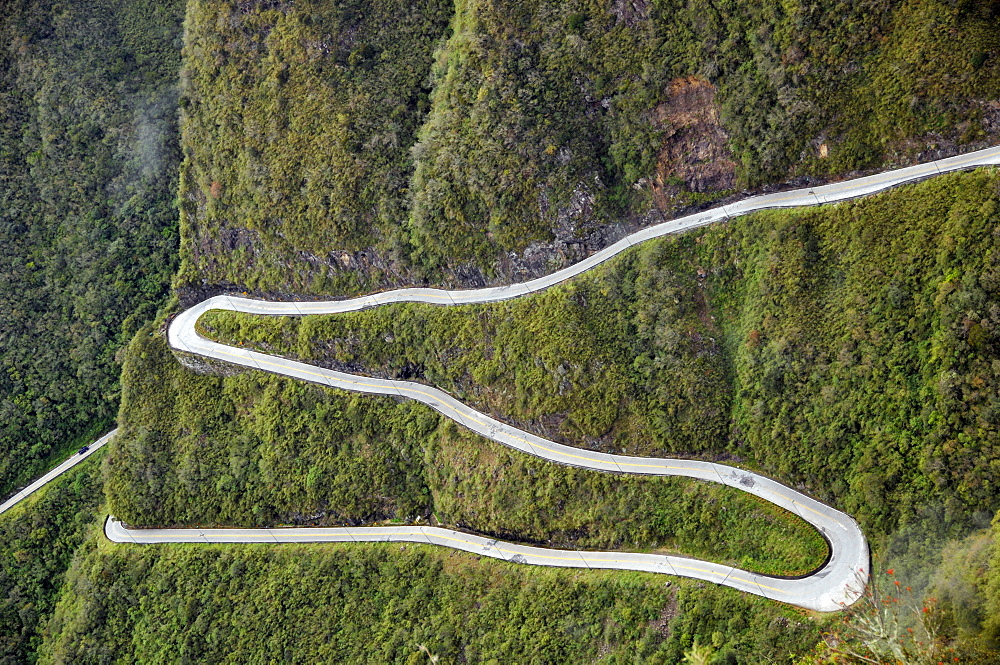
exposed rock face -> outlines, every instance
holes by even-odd
[[[615,16],[618,23],[623,23],[629,27],[633,27],[641,21],[648,19],[651,5],[650,0],[614,0],[610,11]]]
[[[715,98],[716,88],[708,81],[695,77],[685,77],[672,80],[668,90],[668,99],[654,110],[654,119],[665,131],[664,142],[659,154],[656,173],[652,183],[655,203],[662,210],[672,209],[686,201],[675,201],[684,191],[699,193],[732,189],[735,184],[735,165],[728,147],[728,136],[719,121],[719,113]]]
[[[238,365],[222,362],[211,358],[207,358],[181,351],[172,350],[173,354],[180,364],[189,370],[197,374],[218,376],[223,377],[230,377],[245,373],[250,370]]]

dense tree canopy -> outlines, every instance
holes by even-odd
[[[929,159],[1000,139],[1000,4],[965,0],[844,0],[749,3],[730,0],[265,0],[73,1],[8,0],[0,20],[0,481],[3,495],[112,423],[122,398],[121,432],[103,469],[83,468],[0,520],[0,662],[425,662],[429,654],[472,662],[676,662],[697,648],[726,663],[786,662],[811,650],[818,662],[861,638],[849,615],[844,628],[729,590],[653,576],[529,569],[416,546],[142,547],[110,545],[100,535],[100,485],[111,509],[137,524],[366,523],[419,518],[527,541],[565,546],[671,549],[771,572],[803,572],[823,558],[825,543],[800,520],[732,490],[684,480],[626,479],[547,465],[472,436],[420,405],[344,394],[256,373],[197,374],[177,363],[158,327],[171,274],[182,303],[221,289],[334,297],[412,283],[457,284],[514,281],[576,261],[630,229],[752,189]],[[997,174],[988,171],[948,177],[833,209],[771,213],[645,246],[586,277],[518,303],[457,309],[402,306],[333,319],[273,320],[214,315],[202,323],[214,335],[340,367],[430,382],[519,425],[576,445],[646,454],[700,456],[753,466],[857,515],[876,553],[930,598],[947,647],[970,662],[1000,639],[995,525],[1000,430],[1000,249]]]
[[[0,300],[5,304],[0,323],[0,495],[6,495],[81,442],[110,427],[116,413],[119,387],[116,354],[162,303],[176,262],[177,214],[173,204],[177,182],[176,106],[182,2],[150,3],[96,0],[62,5],[21,0],[5,3],[0,29]]]
[[[930,503],[945,505],[950,520],[961,522],[978,510],[1000,510],[1000,495],[993,480],[1000,471],[1000,234],[997,230],[1000,175],[985,170],[937,178],[852,203],[793,211],[760,213],[695,233],[654,240],[581,277],[542,293],[506,303],[450,308],[410,303],[337,316],[290,318],[211,312],[199,323],[208,335],[339,368],[428,382],[500,417],[572,444],[645,455],[731,456],[789,482],[799,482],[858,518],[871,536],[890,534]]]

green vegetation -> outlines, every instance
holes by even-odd
[[[973,663],[985,665],[997,662],[1000,643],[1000,512],[994,518],[992,526],[974,532],[965,538],[950,541],[932,561],[924,561],[915,582],[908,571],[888,566],[876,571],[864,597],[841,616],[811,654],[798,661],[797,665],[825,665],[843,662],[911,663],[932,665],[943,662]],[[924,584],[920,577],[929,573],[929,583]]]
[[[818,4],[797,1],[778,3],[705,3],[698,14],[699,36],[712,56],[704,66],[709,76],[718,67],[723,114],[743,182],[753,184],[784,175],[790,167],[797,173],[835,174],[903,159],[925,150],[934,150],[954,142],[965,143],[986,137],[988,103],[1000,88],[1000,64],[996,44],[1000,6],[995,2],[917,0],[889,3],[883,0],[839,1]],[[816,146],[821,142],[828,144],[829,156],[824,159]],[[721,32],[729,39],[712,39]]]
[[[947,521],[961,521],[976,511],[996,512],[1000,500],[995,483],[1000,423],[1000,312],[997,308],[1000,240],[997,230],[998,175],[992,170],[944,177],[850,205],[762,217],[757,225],[735,225],[714,237],[706,235],[706,251],[738,257],[720,276],[730,294],[716,298],[724,317],[736,321],[725,337],[734,359],[733,449],[789,480],[805,482],[822,495],[838,501],[874,535],[889,533],[929,503],[943,504]]]
[[[198,323],[204,334],[229,343],[249,343],[265,351],[343,369],[426,382],[500,418],[569,444],[650,456],[718,450],[727,433],[732,390],[721,343],[722,329],[713,321],[697,273],[696,236],[686,236],[674,242],[653,244],[584,276],[540,294],[503,303],[453,308],[408,303],[337,316],[261,317],[218,311],[208,312]]]
[[[499,416],[571,443],[651,455],[675,452],[739,456],[787,481],[800,482],[859,518],[877,553],[915,589],[914,602],[933,597],[934,622],[920,627],[900,615],[899,628],[935,633],[941,653],[990,662],[997,644],[998,586],[989,571],[1000,567],[990,530],[956,539],[996,510],[995,477],[1000,346],[998,201],[1000,173],[984,170],[947,176],[837,207],[760,214],[696,233],[649,243],[584,276],[544,293],[511,302],[460,308],[400,305],[345,315],[296,319],[211,312],[199,324],[214,337],[342,369],[429,382]],[[862,649],[867,629],[851,620],[836,635],[847,641],[838,648]],[[695,414],[690,420],[708,424],[716,408],[715,428],[695,437],[677,414]],[[702,401],[708,393],[725,396],[719,404]],[[919,653],[919,638],[904,647]],[[664,375],[645,374],[665,366]]]
[[[249,9],[214,0],[190,2],[184,67],[182,203],[183,267],[176,284],[184,289],[238,285],[258,292],[348,293],[423,280],[460,282],[515,278],[520,268],[508,256],[538,241],[556,243],[531,270],[539,272],[582,256],[582,248],[605,244],[621,225],[648,222],[659,187],[679,187],[675,203],[655,203],[671,215],[682,202],[704,204],[739,187],[754,187],[804,174],[826,176],[903,162],[996,137],[996,112],[989,103],[1000,91],[998,4],[939,0],[751,3],[710,0],[518,0],[421,3],[419,11],[399,0],[275,3]],[[697,80],[714,92],[688,108],[670,95],[673,81]],[[728,170],[720,188],[705,188],[699,169]],[[677,175],[670,154],[698,164],[687,178]],[[700,112],[712,128],[680,130]],[[705,141],[719,143],[712,159],[700,156]]]
[[[772,573],[793,574],[813,569],[822,563],[828,549],[819,534],[799,518],[735,489],[681,478],[642,478],[595,473],[546,463],[473,435],[421,404],[380,397],[353,395],[252,371],[225,378],[198,375],[184,369],[170,354],[162,337],[143,332],[129,348],[124,367],[122,430],[113,442],[106,484],[110,512],[133,525],[191,525],[358,524],[390,519],[424,519],[495,536],[558,547],[644,549],[663,548]]]
[[[789,609],[730,590],[681,581],[668,588],[661,576],[523,567],[424,546],[371,544],[266,546],[106,546],[90,540],[73,566],[66,594],[59,605],[39,663],[141,662],[146,663],[428,663],[420,644],[444,663],[636,663],[676,663],[695,638],[717,646],[731,663],[754,663],[809,649],[818,638],[819,624]]]
[[[253,372],[207,377],[182,368],[150,325],[175,267],[178,223],[183,235],[177,286],[184,301],[219,288],[339,296],[398,284],[505,281],[567,264],[631,227],[738,190],[806,175],[833,176],[997,141],[1000,64],[999,3],[939,0],[750,3],[722,0],[270,1],[74,2],[11,1],[0,23],[0,369],[0,494],[5,494],[115,419],[122,359],[122,430],[106,465],[108,508],[134,524],[328,524],[421,519],[552,546],[676,550],[764,571],[793,572],[816,566],[824,545],[800,520],[733,490],[685,480],[624,478],[555,467],[477,438],[420,405],[339,393]],[[265,320],[214,314],[203,323],[217,334],[338,367],[427,381],[519,425],[576,445],[648,455],[684,454],[747,463],[857,515],[878,552],[922,569],[944,635],[977,649],[994,648],[1000,632],[1000,552],[987,518],[999,508],[1000,383],[1000,175],[982,172],[945,178],[834,209],[772,213],[645,246],[586,277],[515,304],[456,309],[402,306],[331,319]],[[784,661],[809,651],[827,625],[730,590],[650,576],[522,568],[431,548],[377,545],[140,548],[107,544],[99,534],[96,467],[91,464],[0,520],[0,662],[386,661],[577,662],[677,662],[687,654],[728,662]],[[707,141],[725,183],[706,186],[697,155]],[[681,79],[709,90],[692,105],[672,92]],[[841,647],[864,636],[844,629]],[[677,173],[677,154],[695,170]]]
[[[0,299],[4,304],[0,328],[0,495],[4,496],[33,477],[89,435],[109,429],[116,413],[119,388],[116,354],[163,301],[175,263],[177,224],[173,201],[177,185],[176,94],[182,2],[149,3],[96,0],[57,5],[31,0],[5,2],[0,29]]]
[[[931,581],[929,595],[937,600],[938,619],[943,630],[987,647],[1000,648],[1000,546],[1000,520],[995,520],[992,528],[977,530],[962,540],[950,542],[942,551],[942,561]]]
[[[948,524],[980,510],[994,511],[1000,503],[994,484],[1000,436],[1000,312],[997,308],[1000,238],[996,233],[999,175],[989,170],[940,178],[864,200],[829,208],[760,214],[701,232],[651,242],[582,277],[538,295],[507,303],[461,308],[403,305],[345,315],[291,319],[211,312],[200,325],[224,338],[346,369],[427,381],[495,414],[571,443],[652,456],[678,453],[736,456],[788,482],[799,482],[858,518],[876,542],[934,503],[944,505]]]
[[[275,288],[264,277],[277,270],[299,291],[322,283],[329,252],[364,247],[394,236],[406,214],[411,145],[428,108],[427,78],[434,48],[445,35],[453,5],[442,0],[414,3],[401,0],[350,1],[333,3],[311,0],[269,3],[251,8],[217,0],[191,0],[188,4],[184,53],[181,192],[183,236],[180,283],[233,282],[256,288]]]
[[[90,532],[99,513],[98,506],[102,498],[99,459],[104,451],[95,453],[95,458],[69,472],[21,504],[0,516],[0,663],[34,663],[47,623],[55,608],[72,557]]]

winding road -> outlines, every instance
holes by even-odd
[[[176,350],[344,390],[403,397],[420,401],[478,434],[518,450],[552,462],[611,473],[690,477],[720,483],[749,492],[801,516],[827,537],[832,553],[825,565],[811,575],[796,579],[774,578],[722,565],[680,557],[642,553],[565,551],[519,545],[436,527],[407,526],[340,528],[213,529],[131,529],[110,517],[105,526],[106,537],[115,542],[155,543],[178,542],[320,542],[399,541],[436,544],[517,563],[565,567],[622,569],[665,573],[709,581],[812,610],[836,611],[859,599],[868,581],[869,551],[865,537],[853,518],[767,477],[723,465],[699,461],[622,456],[589,451],[562,445],[510,426],[473,409],[440,390],[417,383],[358,376],[208,340],[197,333],[195,324],[203,313],[215,309],[265,315],[296,316],[343,313],[400,302],[422,302],[449,306],[502,301],[541,291],[584,272],[646,240],[691,229],[763,209],[807,206],[848,200],[946,172],[1000,164],[1000,146],[981,151],[839,183],[755,197],[646,228],[565,269],[525,283],[483,289],[451,291],[428,288],[401,289],[345,300],[317,302],[270,302],[222,295],[210,298],[174,317],[168,329],[169,344]]]

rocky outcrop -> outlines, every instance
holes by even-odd
[[[654,110],[654,120],[664,131],[663,143],[658,156],[657,169],[652,181],[654,200],[658,208],[665,211],[673,210],[690,202],[687,193],[725,192],[735,186],[735,164],[728,146],[729,137],[720,122],[715,87],[706,80],[695,77],[683,77],[672,81],[668,89],[668,98]]]

